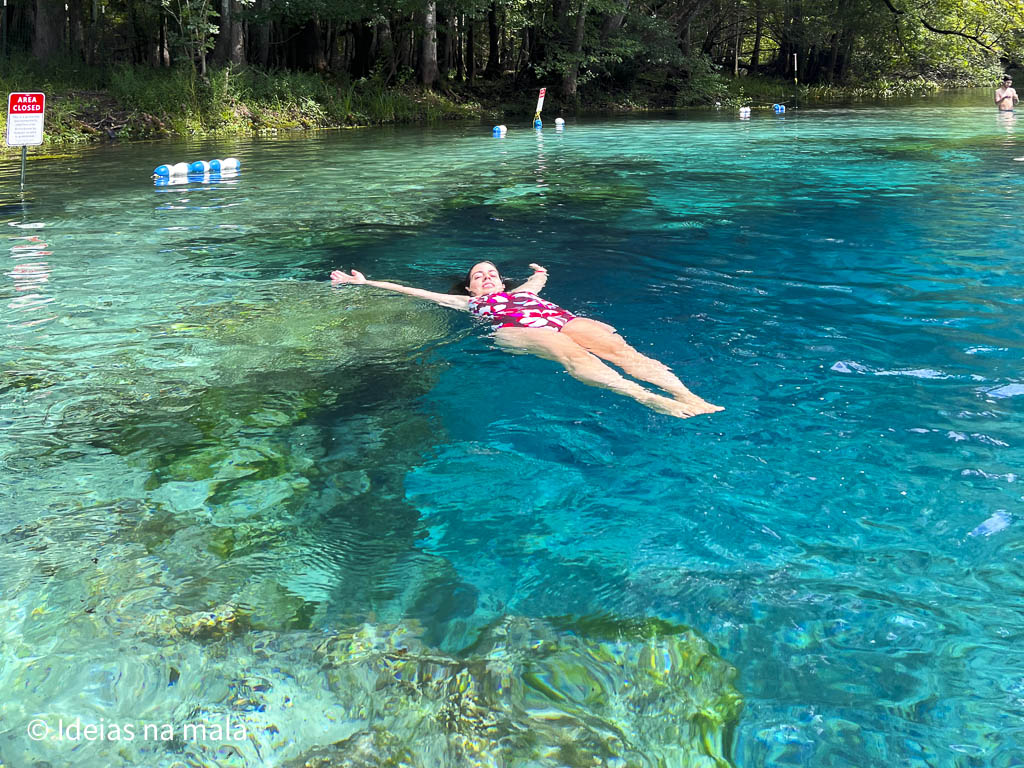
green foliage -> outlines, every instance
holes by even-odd
[[[214,48],[215,37],[220,28],[215,22],[217,15],[212,0],[159,0],[160,7],[174,22],[170,42],[172,50],[182,51],[192,62]]]
[[[70,58],[59,58],[45,65],[33,57],[26,55],[12,55],[2,61],[0,68],[0,88],[6,92],[17,91],[41,91],[48,94],[66,90],[75,91],[98,90],[106,87],[108,80],[105,68],[94,66],[90,67]]]
[[[685,88],[681,88],[676,106],[704,105],[721,103],[731,99],[728,82],[722,75],[717,72],[708,58],[704,56],[691,56],[684,59],[681,69],[685,74]]]
[[[230,0],[234,31],[220,28],[221,0],[108,0],[99,13],[83,4],[75,6],[81,17],[58,47],[75,56],[51,56],[45,68],[25,55],[11,56],[0,72],[0,83],[12,90],[39,88],[55,95],[47,134],[67,143],[98,135],[131,136],[261,131],[481,117],[478,99],[519,112],[530,111],[522,96],[535,85],[549,85],[563,107],[643,109],[770,103],[790,99],[794,77],[799,80],[802,100],[902,95],[926,92],[942,85],[991,84],[1003,69],[1024,62],[1024,6],[1020,0],[742,0],[726,3],[667,0],[656,7],[623,0],[455,0],[438,9],[437,27],[445,96],[417,88],[417,62],[424,34],[423,3],[405,0]],[[208,53],[229,34],[246,36],[230,56],[244,52],[289,68],[263,69],[224,65],[230,46],[217,45],[218,64],[207,68]],[[459,73],[468,78],[467,29],[474,29],[475,83],[459,82]],[[493,7],[501,66],[490,66],[489,13]],[[122,112],[125,118],[99,123],[100,114]],[[750,77],[733,78],[735,70],[749,71]],[[791,70],[795,53],[800,71]]]
[[[934,93],[942,89],[943,83],[922,77],[903,79],[880,78],[845,85],[829,84],[801,85],[796,90],[792,81],[766,77],[746,77],[731,82],[729,96],[722,100],[722,106],[737,106],[748,105],[756,107],[765,107],[777,102],[791,105],[797,100],[802,104],[821,102],[910,97]],[[964,85],[988,84],[970,82]]]
[[[128,109],[163,115],[175,114],[192,116],[200,113],[202,109],[200,79],[192,67],[181,67],[160,71],[123,65],[112,70],[109,87],[110,94]]]
[[[210,70],[205,78],[188,65],[167,69],[121,65],[105,72],[88,68],[72,69],[65,64],[42,67],[32,60],[15,58],[0,77],[0,84],[11,90],[40,89],[48,93],[45,142],[63,144],[81,143],[106,137],[106,130],[89,127],[91,116],[115,114],[120,138],[133,138],[164,134],[197,135],[216,133],[253,133],[289,130],[480,118],[482,108],[474,102],[459,103],[448,97],[413,86],[385,86],[380,78],[350,82],[345,77],[333,79],[310,72],[290,71],[266,72],[251,68],[228,67]],[[84,91],[85,84],[95,89]]]

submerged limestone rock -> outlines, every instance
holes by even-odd
[[[303,370],[308,372],[330,370],[342,365],[363,365],[378,360],[403,359],[425,346],[441,339],[449,333],[450,312],[421,301],[364,287],[332,289],[325,285],[292,281],[255,286],[250,293],[240,292],[233,300],[191,308],[184,320],[170,325],[170,332],[216,342],[228,353],[220,359],[224,372],[287,371]]]
[[[660,169],[659,163],[632,157],[618,168],[605,157],[600,163],[578,156],[573,162],[541,175],[534,169],[526,169],[508,176],[480,180],[470,188],[464,189],[446,201],[445,208],[456,213],[467,207],[484,206],[503,217],[514,216],[532,217],[545,207],[560,206],[560,216],[572,218],[592,218],[607,222],[649,204],[647,189],[629,177]]]
[[[329,440],[314,418],[344,400],[353,411],[362,405],[389,405],[372,428],[378,435],[353,435],[365,446],[353,452],[354,461],[331,471],[364,471],[381,445],[396,447],[386,436],[392,431],[416,432],[417,440],[435,432],[413,408],[406,406],[434,386],[438,365],[417,361],[418,351],[448,334],[445,312],[402,297],[371,295],[364,291],[332,292],[326,286],[286,282],[239,288],[233,300],[191,308],[185,320],[170,323],[163,333],[196,352],[196,360],[181,359],[185,370],[195,369],[183,382],[183,371],[167,368],[148,369],[141,360],[122,369],[116,399],[105,406],[102,418],[108,426],[97,443],[152,471],[146,486],[152,500],[186,511],[208,509],[217,521],[228,525],[264,512],[300,509],[321,477]],[[78,419],[89,420],[90,413],[79,412]],[[377,466],[392,464],[382,456]],[[96,393],[115,390],[98,387]]]
[[[320,748],[287,764],[291,768],[377,765],[517,767],[636,766],[723,768],[730,765],[729,748],[743,702],[732,684],[736,671],[714,653],[713,648],[691,630],[679,626],[670,631],[603,639],[556,628],[552,622],[509,617],[490,628],[463,658],[448,657],[420,645],[408,627],[364,628],[357,632],[335,636],[321,646],[330,686],[341,698],[354,699],[375,714],[370,727],[328,748]]]
[[[0,615],[0,683],[17,694],[0,709],[12,723],[38,716],[114,721],[168,722],[179,735],[184,723],[215,725],[229,720],[245,729],[245,740],[98,742],[83,745],[74,765],[89,768],[123,765],[171,766],[216,764],[227,746],[236,754],[232,766],[363,768],[390,765],[420,767],[575,768],[582,766],[727,768],[741,700],[733,685],[735,671],[694,631],[659,620],[563,617],[544,620],[508,616],[483,630],[477,642],[458,655],[441,651],[432,644],[430,626],[406,619],[395,623],[309,624],[311,606],[267,577],[211,589],[210,579],[222,579],[196,553],[187,569],[180,550],[155,547],[162,534],[179,537],[191,530],[144,507],[121,506],[45,518],[0,536],[0,553],[10,565]],[[13,765],[66,764],[66,744],[32,742],[20,731],[0,748],[0,758]]]

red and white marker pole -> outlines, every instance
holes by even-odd
[[[546,88],[541,88],[539,94],[535,115],[534,122],[535,127],[540,127],[539,124],[541,120],[540,116],[546,92]]]

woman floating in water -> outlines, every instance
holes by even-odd
[[[474,265],[469,271],[464,288],[467,295],[443,294],[388,282],[366,279],[364,275],[354,270],[349,274],[336,269],[330,276],[333,284],[364,284],[425,299],[450,308],[468,311],[489,321],[494,326],[496,342],[510,350],[530,353],[561,363],[570,375],[589,385],[605,388],[630,397],[657,411],[682,418],[723,410],[692,393],[664,364],[643,355],[627,344],[611,325],[577,316],[537,296],[547,282],[547,269],[531,263],[534,275],[516,289],[508,292],[495,265],[485,261]],[[670,394],[671,398],[656,394],[627,379],[602,360],[613,363],[635,378],[656,385]]]

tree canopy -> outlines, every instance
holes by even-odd
[[[544,82],[559,90],[562,97],[574,98],[581,88],[615,89],[641,83],[669,90],[682,81],[694,86],[715,73],[764,74],[812,83],[847,83],[874,77],[954,79],[989,74],[1018,63],[1024,40],[1024,0],[66,0],[9,0],[0,14],[3,56],[24,49],[43,61],[67,59],[102,65],[194,66],[202,74],[211,63],[318,71],[351,78],[376,77],[384,83],[419,82],[432,87],[510,82],[520,86]]]

